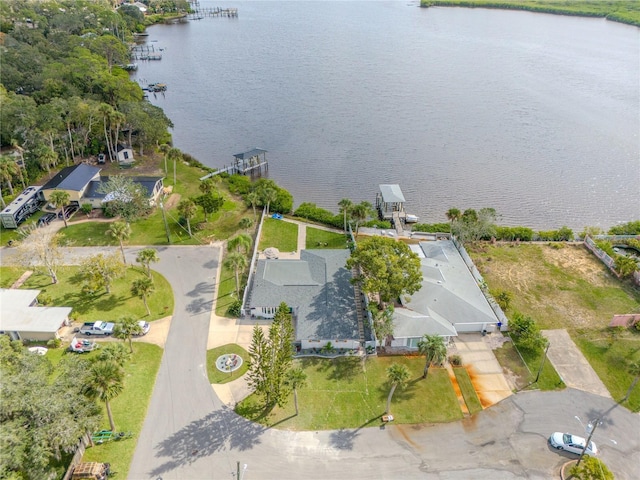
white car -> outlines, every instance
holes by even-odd
[[[144,320],[137,322],[141,329],[141,333],[138,336],[146,335],[149,331],[150,329],[150,325],[149,323],[144,321]]]
[[[563,450],[580,455],[583,453],[586,442],[584,438],[567,433],[555,432],[549,438],[549,442],[551,446],[559,450]],[[590,442],[588,447],[585,453],[586,455],[595,456],[599,453],[596,445],[594,442]]]

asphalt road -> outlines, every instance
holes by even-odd
[[[640,416],[618,406],[610,399],[572,389],[556,392],[525,392],[513,396],[471,418],[448,424],[406,426],[394,425],[367,427],[340,431],[294,432],[265,429],[238,416],[220,402],[207,381],[205,355],[211,309],[213,304],[218,253],[216,247],[168,247],[159,249],[161,261],[153,266],[169,280],[175,292],[175,310],[159,373],[143,428],[140,433],[129,475],[131,480],[164,479],[235,479],[237,462],[241,462],[241,480],[300,479],[375,479],[494,480],[558,478],[559,466],[577,456],[550,448],[545,440],[554,430],[582,434],[582,426],[573,416],[583,419],[604,418],[593,438],[601,450],[601,458],[620,480],[640,478]],[[65,255],[70,264],[83,255],[111,248],[70,249]],[[10,249],[2,249],[0,257],[3,264],[10,263]],[[127,256],[133,258],[138,249],[127,249]]]

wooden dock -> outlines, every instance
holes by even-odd
[[[234,155],[234,162],[230,165],[217,170],[200,178],[202,180],[209,178],[222,173],[236,174],[247,175],[245,174],[257,175],[261,175],[263,167],[268,171],[268,162],[266,158],[267,151],[259,148],[254,148],[254,149]]]
[[[205,18],[221,17],[234,18],[238,18],[238,8],[205,7],[201,7],[198,0],[190,0],[190,12],[187,16],[187,20],[199,20]]]

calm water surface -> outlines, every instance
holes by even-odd
[[[399,183],[407,200],[407,210],[426,222],[444,221],[447,209],[493,207],[502,215],[501,224],[547,229],[567,225],[578,231],[587,224],[605,227],[640,218],[640,29],[601,20],[495,10],[444,8],[421,9],[408,2],[291,2],[263,1],[208,5],[239,8],[239,19],[205,19],[180,25],[151,27],[148,43],[164,49],[162,61],[141,63],[136,77],[141,83],[164,82],[170,86],[166,94],[152,95],[151,102],[162,107],[174,123],[174,144],[211,167],[228,165],[235,154],[254,147],[268,149],[269,175],[294,195],[296,205],[308,200],[335,212],[340,198],[374,201],[379,183]]]

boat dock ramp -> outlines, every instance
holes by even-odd
[[[187,16],[187,20],[199,20],[208,17],[217,17],[238,18],[238,8],[202,7],[201,7],[198,0],[189,0],[191,12]]]
[[[404,235],[404,226],[408,223],[415,223],[419,220],[417,216],[406,213],[404,206],[406,200],[398,184],[382,184],[378,186],[380,190],[376,195],[376,200],[375,205],[380,219],[390,221],[396,230],[396,234],[400,236]]]
[[[263,168],[268,171],[268,162],[266,158],[267,151],[259,148],[254,148],[254,149],[234,155],[234,160],[232,164],[219,169],[200,178],[202,180],[209,178],[222,173],[236,174],[240,174],[244,175],[248,174],[255,175],[261,175]]]

